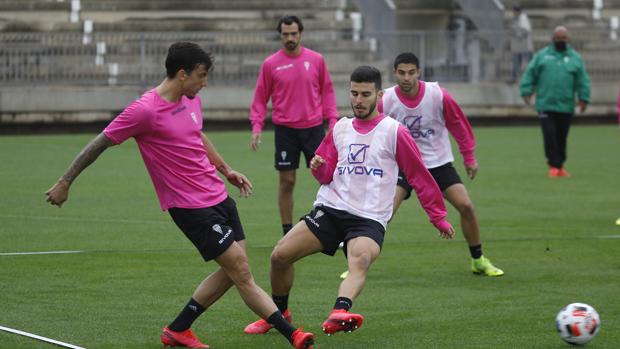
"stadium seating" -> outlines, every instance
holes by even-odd
[[[394,50],[411,50],[425,56],[422,63],[426,79],[462,83],[476,80],[470,62],[471,37],[476,39],[476,31],[485,28],[484,16],[476,16],[458,0],[392,0],[397,9],[394,30],[406,32],[410,36],[374,37],[364,32],[356,32],[352,14],[363,9],[362,0],[91,0],[81,0],[79,12],[72,14],[72,0],[0,0],[0,32],[3,42],[0,48],[0,74],[5,86],[26,86],[35,82],[42,85],[104,85],[108,83],[140,89],[158,82],[162,79],[161,63],[169,44],[180,37],[197,42],[214,53],[217,67],[210,76],[210,85],[240,90],[243,97],[234,106],[217,99],[212,105],[222,104],[221,118],[244,118],[254,82],[263,59],[281,46],[275,28],[276,21],[282,14],[296,14],[302,18],[306,27],[303,41],[305,45],[322,53],[338,90],[342,95],[352,67],[362,64],[371,64],[379,67],[385,74],[384,80],[389,82],[390,62]],[[610,18],[620,15],[620,0],[605,0],[600,19],[593,19],[593,0],[520,0],[519,3],[530,17],[534,31],[534,46],[538,49],[548,44],[551,31],[556,25],[565,25],[571,30],[573,46],[583,55],[593,82],[617,83],[620,72],[617,63],[620,52],[620,40],[611,40]],[[489,91],[495,91],[502,100],[498,104],[511,113],[532,113],[531,109],[519,111],[505,108],[523,108],[514,86],[504,86],[510,75],[511,64],[507,41],[497,47],[483,37],[479,48],[482,62],[478,68],[481,83],[475,92],[470,85],[454,85],[457,97],[466,102],[463,108],[482,114],[504,115],[495,108],[485,108],[484,103],[476,100]],[[518,1],[499,1],[504,5],[503,26],[508,29],[512,16],[511,5]],[[455,17],[468,36],[454,35]],[[341,94],[339,101],[341,107],[347,108],[346,100]],[[366,19],[377,14],[371,11],[362,15]],[[19,44],[19,50],[11,51],[11,43]],[[93,32],[85,33],[85,27],[90,25]],[[608,103],[606,95],[599,103]],[[430,30],[441,34],[428,35]],[[611,107],[601,112],[608,113]]]
[[[306,45],[324,54],[336,81],[348,77],[349,66],[343,63],[367,61],[368,43],[351,42],[351,22],[347,17],[347,12],[353,9],[343,1],[275,0],[252,1],[248,0],[216,0],[212,1],[194,0],[171,1],[163,0],[80,0],[79,22],[71,22],[69,14],[71,8],[70,1],[0,0],[0,32],[35,32],[82,33],[84,29],[84,21],[92,21],[92,34],[113,33],[208,33],[208,40],[197,40],[215,53],[219,68],[214,79],[216,83],[233,83],[247,82],[255,78],[261,63],[267,53],[276,51],[279,47],[275,25],[278,18],[284,14],[295,14],[301,17],[308,33],[304,40]],[[118,63],[119,75],[129,82],[133,79],[129,74],[140,74],[135,64],[160,66],[162,56],[170,42],[164,35],[160,44],[149,43],[148,48],[153,55],[137,60],[135,56],[140,54],[133,44],[138,39],[134,37],[123,40],[96,39],[106,41],[106,61]],[[45,56],[45,50],[40,48],[29,52],[36,56]],[[93,72],[105,74],[101,67],[92,66]],[[85,50],[94,50],[92,41],[90,48],[75,49],[81,53]],[[70,54],[63,61],[67,64],[73,61]],[[148,82],[160,78],[146,76]],[[339,10],[341,19],[335,19]]]

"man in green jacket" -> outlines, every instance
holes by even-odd
[[[566,159],[566,142],[575,106],[575,93],[577,97],[577,103],[581,112],[585,111],[590,99],[591,83],[580,55],[568,44],[569,38],[568,30],[564,26],[559,26],[554,29],[551,44],[537,52],[528,66],[520,83],[520,93],[526,104],[530,104],[532,95],[536,93],[536,106],[541,124],[543,135],[545,154],[549,166],[548,177],[553,178],[570,176],[563,166]]]

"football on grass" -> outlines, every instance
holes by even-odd
[[[600,319],[598,314],[592,306],[582,303],[571,303],[560,310],[556,318],[556,324],[557,330],[564,341],[570,344],[577,345],[582,345],[587,343],[593,339],[599,331],[600,327]]]

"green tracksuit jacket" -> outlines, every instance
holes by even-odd
[[[579,101],[590,103],[591,82],[585,70],[585,66],[579,54],[568,45],[567,49],[562,52],[556,50],[553,43],[537,52],[529,64],[520,83],[520,92],[521,96],[536,94],[536,110],[541,111],[547,111],[573,114],[575,105],[575,93]]]

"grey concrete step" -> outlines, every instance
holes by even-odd
[[[104,1],[96,0],[81,0],[83,11],[157,11],[161,10],[172,11],[177,11],[182,9],[189,10],[262,10],[284,9],[299,10],[310,8],[318,9],[335,9],[339,7],[338,1],[322,0],[263,0],[259,1],[251,0],[177,0],[173,1],[165,0],[108,0]]]

